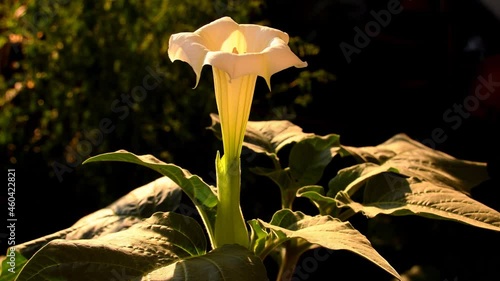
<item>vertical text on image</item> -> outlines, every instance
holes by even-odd
[[[8,238],[7,243],[9,247],[6,259],[8,267],[7,271],[11,273],[15,273],[16,263],[16,254],[15,250],[16,240],[16,224],[17,220],[16,215],[16,204],[15,200],[16,188],[16,169],[7,169],[7,194],[8,208],[7,212],[8,216],[7,220]]]

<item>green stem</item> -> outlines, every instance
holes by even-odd
[[[241,210],[240,203],[241,178],[240,159],[226,159],[224,156],[221,160],[218,154],[216,161],[217,173],[217,178],[218,200],[217,213],[215,225],[215,248],[219,247],[225,244],[238,244],[248,248],[249,244],[249,233]]]
[[[296,190],[289,188],[281,188],[281,197],[282,209],[288,209],[292,210],[293,203],[296,196]]]
[[[281,258],[279,272],[276,281],[289,281],[293,278],[296,267],[301,255],[310,247],[298,246],[296,240],[290,240],[282,244],[283,248],[281,248],[280,253]]]
[[[288,167],[283,170],[285,172],[281,174],[282,177],[286,177],[286,179],[282,178],[276,181],[275,181],[278,185],[280,189],[281,197],[281,208],[284,209],[288,209],[292,210],[294,200],[295,200],[296,196],[296,192],[298,188],[295,188],[293,183],[293,179],[291,178],[290,173],[289,167]],[[279,162],[275,163],[275,168],[277,171],[282,170],[280,165]]]

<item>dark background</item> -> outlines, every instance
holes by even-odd
[[[272,117],[286,117],[306,131],[321,134],[338,133],[343,144],[357,146],[376,145],[403,131],[412,138],[459,158],[488,163],[492,179],[475,189],[472,197],[500,211],[498,132],[499,128],[500,97],[497,91],[481,102],[477,109],[466,112],[468,117],[460,118],[461,124],[455,128],[442,117],[446,111],[469,100],[477,86],[480,76],[486,78],[492,74],[492,81],[500,81],[500,25],[498,17],[480,1],[403,0],[401,13],[391,16],[390,22],[357,53],[351,55],[349,64],[339,46],[343,42],[355,47],[355,26],[363,30],[367,24],[374,21],[371,11],[386,10],[388,1],[337,0],[309,1],[273,0],[259,6],[259,12],[247,16],[254,22],[262,21],[319,47],[319,55],[306,57],[310,69],[323,69],[335,75],[335,80],[327,83],[312,82],[310,103],[303,107],[294,103],[295,89],[290,90],[291,96],[277,95],[274,101],[265,96],[265,85],[259,80],[251,118],[257,120]],[[402,274],[416,265],[422,267],[421,280],[498,280],[499,246],[497,233],[450,222],[430,220],[418,217],[382,217],[368,221],[360,215],[351,221],[355,227],[368,236],[382,255]],[[6,167],[16,167],[18,187],[16,198],[19,219],[16,235],[18,243],[39,237],[67,227],[83,216],[105,206],[128,191],[157,177],[156,173],[134,166],[118,163],[77,168],[60,183],[53,175],[45,155],[17,151],[12,152],[21,160],[15,165],[7,162]],[[221,145],[205,127],[211,124],[207,116],[196,120],[197,115],[190,111],[190,130],[195,138],[185,138],[160,132],[155,140],[169,143],[171,157],[164,157],[209,180],[215,152]],[[321,276],[330,274],[332,267],[336,265],[337,280],[390,280],[389,276],[372,264],[355,255],[342,251],[334,253],[327,261],[318,263],[318,269],[309,271],[303,279],[324,280]],[[278,190],[264,179],[255,178],[254,186],[243,188],[242,204],[249,217],[260,214],[265,219],[277,208]],[[152,153],[156,155],[164,150],[146,141],[126,142],[128,136],[140,136],[138,131],[111,135],[102,149],[112,151],[123,148],[138,154]],[[289,81],[300,72],[296,68],[274,74],[272,84]],[[270,107],[285,104],[291,115],[268,114]],[[52,151],[53,160],[62,159],[68,139],[60,139],[62,148]],[[447,137],[443,142],[431,142],[433,131],[440,128]],[[193,77],[186,66],[185,83],[192,86]],[[167,59],[159,62],[164,70],[172,65]],[[215,105],[210,99],[206,111],[215,112]],[[312,266],[304,263],[307,253],[298,265],[307,268]],[[135,125],[140,126],[143,119],[138,114]],[[187,97],[192,100],[198,98],[196,93]],[[308,203],[300,201],[304,208],[309,208]],[[208,78],[210,73],[205,68],[204,75]],[[266,192],[267,196],[260,196],[258,192]],[[181,119],[184,111],[178,108]],[[267,261],[272,272],[272,262]],[[232,1],[242,4],[246,1]]]

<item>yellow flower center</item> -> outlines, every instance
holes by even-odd
[[[247,51],[247,43],[244,35],[241,31],[237,30],[234,30],[222,44],[220,50],[224,52],[235,53],[237,54],[242,53],[246,53]]]

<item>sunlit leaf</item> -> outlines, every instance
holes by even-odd
[[[297,196],[307,198],[317,207],[321,215],[334,215],[334,213],[337,209],[336,204],[337,204],[334,198],[325,195],[324,189],[322,186],[314,185],[309,186],[305,186],[297,190]]]
[[[347,250],[363,257],[372,262],[395,277],[399,279],[401,278],[395,269],[375,250],[367,238],[353,227],[349,222],[343,222],[330,216],[316,215],[318,216],[310,216],[306,215],[301,212],[293,212],[287,209],[283,209],[275,213],[270,223],[259,220],[262,225],[268,229],[268,233],[272,231],[280,238],[276,241],[276,245],[292,239],[298,239],[310,244],[310,248],[321,246],[322,247],[333,250]]]
[[[358,148],[346,146],[342,147],[362,162],[371,162],[377,164],[383,165],[388,168],[395,168],[402,174],[409,176],[413,176],[433,183],[437,185],[447,186],[465,193],[469,194],[472,188],[483,182],[489,178],[486,166],[486,163],[457,159],[440,151],[432,149],[414,140],[403,134],[398,134],[380,145],[373,147],[364,147]]]
[[[147,167],[156,171],[163,175],[168,177],[178,185],[179,185],[192,201],[198,210],[209,233],[212,233],[209,237],[213,237],[213,233],[215,222],[217,199],[214,187],[211,186],[204,182],[199,176],[193,175],[188,171],[173,164],[168,164],[163,162],[151,155],[138,156],[124,150],[119,150],[119,151],[98,155],[87,159],[84,163],[107,161],[114,161],[131,163],[141,165]]]
[[[333,198],[340,191],[344,191],[353,194],[365,184],[368,179],[379,174],[387,172],[397,172],[397,170],[389,166],[389,167],[384,165],[380,166],[376,164],[370,163],[362,163],[355,165],[339,170],[336,176],[330,180],[328,185],[329,189],[327,195]]]
[[[341,147],[351,155],[358,159],[359,162],[371,162],[377,164],[381,164],[393,157],[404,152],[410,151],[416,149],[429,150],[433,150],[428,147],[412,139],[405,134],[397,134],[392,137],[383,143],[376,146],[357,147],[347,146],[343,146]],[[436,153],[441,154],[441,152],[436,151]]]
[[[394,215],[398,216],[405,215],[417,215],[429,218],[436,219],[450,220],[490,230],[500,231],[500,213],[493,209],[473,199],[461,192],[453,189],[440,186],[427,181],[422,181],[416,178],[406,178],[390,173],[385,174],[381,174],[371,179],[365,188],[363,202],[360,203],[353,201],[347,192],[340,191],[335,198],[338,201],[339,207],[348,207],[356,212],[361,212],[367,217],[372,218],[380,214]]]
[[[268,280],[266,270],[261,260],[251,252],[243,247],[235,244],[233,245],[225,245],[215,249],[207,254],[186,259],[181,260],[165,267],[153,271],[141,280],[148,281],[152,280],[159,281],[188,280],[199,280],[230,281],[234,280],[243,281],[263,281]]]
[[[275,120],[271,121],[248,121],[243,145],[257,153],[262,153],[267,155],[277,161],[278,157],[277,155],[280,150],[287,145],[301,140],[307,137],[313,136],[314,134],[302,132],[302,128],[299,127],[288,121],[280,121]],[[211,114],[212,124],[209,128],[213,131],[217,137],[221,139],[221,133],[219,116],[216,114]]]
[[[149,218],[135,224],[126,230],[102,236],[95,239],[73,240],[67,240],[57,239],[50,242],[40,249],[26,264],[19,275],[17,281],[32,280],[70,280],[74,281],[103,280],[135,280],[153,270],[188,257],[201,255],[205,254],[207,245],[204,231],[198,223],[192,218],[175,213],[162,213],[158,212]]]
[[[122,231],[150,216],[157,211],[175,211],[179,205],[181,198],[181,188],[167,177],[162,177],[130,192],[105,208],[97,211],[82,218],[70,227],[52,234],[48,235],[17,245],[16,249],[29,259],[37,250],[52,240],[57,239],[65,239],[69,240],[84,239],[93,239],[111,233]]]

